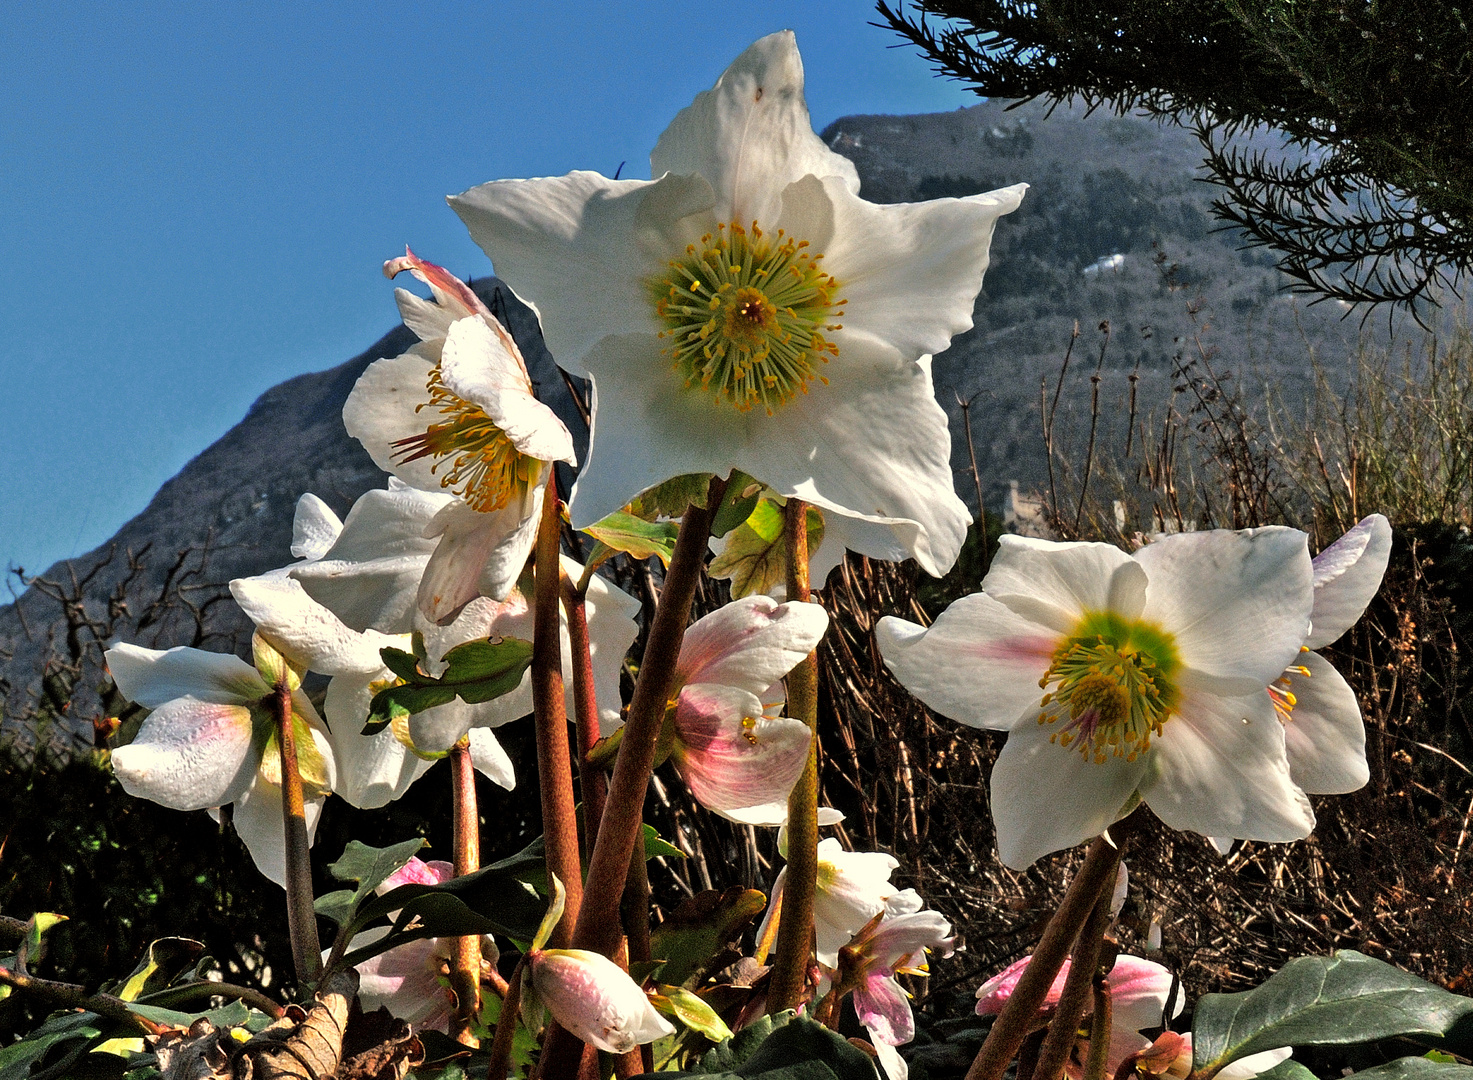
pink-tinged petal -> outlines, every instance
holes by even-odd
[[[443,624],[452,621],[469,602],[483,594],[499,601],[507,596],[525,566],[535,540],[543,489],[537,488],[532,496],[530,509],[513,503],[497,511],[482,513],[459,500],[446,506],[428,527],[426,535],[439,537],[439,542],[425,569],[418,593],[418,609],[433,622]]]
[[[1310,675],[1287,671],[1284,677],[1296,701],[1284,730],[1286,750],[1292,782],[1309,794],[1342,794],[1358,790],[1368,782],[1369,772],[1365,750],[1365,730],[1355,692],[1333,666],[1318,653],[1304,653],[1299,659]]]
[[[1074,846],[1098,835],[1126,812],[1147,772],[1146,755],[1134,762],[1112,757],[1100,764],[1084,757],[1075,746],[1064,747],[1050,741],[1059,724],[1042,725],[1028,719],[1013,729],[992,771],[991,798],[1001,860],[1012,869],[1023,869],[1044,855]]]
[[[1286,754],[1284,732],[1266,692],[1244,698],[1227,698],[1193,691],[1184,694],[1178,715],[1171,717],[1149,755],[1150,770],[1140,783],[1140,792],[1155,814],[1172,829],[1197,831],[1203,835],[1286,842],[1303,838],[1313,829],[1315,819],[1306,796],[1291,780]]]
[[[384,275],[391,280],[400,273],[407,271],[431,288],[439,307],[448,310],[453,320],[475,315],[494,318],[470,286],[440,266],[421,259],[406,245],[406,255],[385,261],[383,268]],[[420,337],[444,336],[420,333]]]
[[[654,1009],[644,991],[612,961],[598,953],[581,950],[535,950],[529,957],[532,981],[537,995],[560,1025],[580,1039],[610,1053],[621,1054],[675,1032],[674,1028]]]
[[[976,1015],[997,1015],[1001,1013],[1031,960],[1030,955],[1015,962],[982,984],[976,991],[977,1004]],[[1063,966],[1051,985],[1042,1005],[1044,1009],[1058,1005],[1071,963],[1066,959]]]
[[[1306,534],[1275,526],[1234,532],[1223,530],[1169,535],[1146,546],[1133,556],[1146,570],[1150,581],[1143,619],[1156,623],[1172,635],[1183,664],[1212,677],[1246,680],[1265,687],[1289,665],[1304,641],[1314,600]]]
[[[291,552],[294,557],[302,559],[320,559],[337,540],[343,529],[343,524],[334,511],[319,497],[307,492],[299,498],[294,516]]]
[[[883,969],[894,971],[901,967],[924,969],[927,963],[926,952],[933,951],[943,956],[950,956],[954,950],[951,922],[938,912],[903,905],[910,909],[897,914],[897,895],[887,903],[887,916],[869,940],[866,950]]]
[[[533,396],[532,387],[514,341],[504,331],[497,333],[481,319],[461,319],[451,326],[443,348],[440,367],[443,383],[451,393],[479,407],[522,455],[546,461],[564,461],[576,465],[571,435],[556,414]]]
[[[681,649],[677,672],[677,684],[720,683],[758,695],[785,676],[816,647],[828,627],[828,617],[821,605],[805,603],[778,604],[771,597],[756,595],[736,600],[699,620],[687,630]]]
[[[1171,993],[1174,981],[1171,972],[1162,965],[1123,953],[1118,957],[1107,979],[1111,993],[1113,1022],[1116,1028],[1137,1031],[1162,1025],[1168,997]],[[1178,984],[1170,1016],[1179,1015],[1185,1005],[1184,993]]]
[[[938,713],[972,726],[1008,731],[1017,723],[1035,720],[1043,694],[1038,681],[1047,670],[1060,639],[1056,633],[1021,616],[987,594],[973,594],[956,600],[927,628],[887,615],[875,625],[875,639],[886,665],[900,684]]]
[[[271,881],[284,888],[286,879],[282,794],[279,787],[258,777],[256,781],[233,805],[231,820],[232,826],[249,851],[258,870]],[[307,799],[304,808],[310,846],[315,836],[315,830],[324,799]]]
[[[112,766],[125,792],[179,810],[194,810],[221,806],[237,800],[252,784],[260,758],[251,709],[241,705],[217,704],[184,697],[163,703],[145,719],[134,742],[111,752]]]
[[[494,181],[449,198],[450,204],[517,296],[556,318],[543,317],[543,333],[549,350],[565,370],[586,375],[584,360],[591,347],[609,334],[648,333],[652,339],[660,328],[643,282],[666,267],[669,259],[716,222],[709,212],[714,200],[710,185],[698,176],[667,176],[655,181],[611,180],[593,172],[577,171],[562,177]],[[691,214],[700,216],[698,223],[683,223]]]
[[[818,844],[818,876],[814,901],[816,955],[820,963],[832,968],[837,966],[837,952],[876,915],[885,910],[887,902],[900,891],[888,880],[899,863],[886,853],[846,851],[835,838],[826,838]]]
[[[156,708],[171,700],[187,696],[202,701],[220,704],[242,704],[256,701],[271,692],[253,666],[233,655],[209,652],[180,646],[162,652],[121,642],[105,652],[105,663],[120,693],[126,698],[146,708]]]
[[[853,991],[853,1003],[858,1020],[879,1040],[894,1046],[909,1042],[915,1035],[914,1019],[907,994],[889,973],[873,973],[866,975],[862,984]]]
[[[747,824],[779,825],[786,821],[788,797],[806,765],[811,733],[802,720],[764,717],[761,700],[747,691],[723,685],[703,683],[686,686],[679,695],[675,719],[678,740],[674,753],[675,765],[696,799],[706,808],[729,819]]]
[[[1380,587],[1390,555],[1393,530],[1384,515],[1374,514],[1364,519],[1313,559],[1314,605],[1312,615],[1313,628],[1305,644],[1312,649],[1319,649],[1341,637],[1360,617]]]
[[[365,1012],[383,1007],[418,1030],[431,1029],[446,1030],[451,1013],[450,991],[440,983],[439,973],[445,946],[439,939],[427,938],[409,942],[380,954],[357,966],[360,978],[359,997]],[[385,931],[377,929],[354,937],[350,947],[356,948],[371,943]]]
[[[1112,591],[1121,596],[1133,595],[1133,591],[1112,585],[1117,572],[1134,576],[1138,571],[1129,569],[1131,557],[1112,545],[1100,543],[1061,543],[1005,534],[982,586],[984,592],[1023,617],[1062,635],[1072,632],[1083,613],[1111,610]],[[1118,613],[1132,619],[1139,613],[1126,610]]]
[[[416,856],[383,881],[376,889],[377,894],[382,895],[402,885],[415,884],[432,886],[441,884],[455,877],[453,866],[450,862],[442,860],[421,860]]]
[[[714,188],[719,220],[745,223],[756,218],[766,229],[775,223],[780,206],[777,198],[786,185],[807,175],[839,177],[846,191],[857,192],[860,184],[853,163],[829,149],[813,131],[803,92],[803,67],[792,31],[781,31],[758,40],[735,59],[710,90],[702,92],[670,122],[651,155],[651,175],[700,173]]]

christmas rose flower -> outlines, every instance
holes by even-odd
[[[132,742],[111,752],[111,764],[120,784],[130,794],[182,811],[232,806],[231,823],[261,873],[284,888],[286,878],[279,739],[273,705],[278,681],[284,677],[291,688],[292,722],[305,802],[305,818],[310,845],[321,807],[336,781],[336,766],[328,732],[300,685],[300,676],[257,634],[254,666],[232,655],[181,647],[158,651],[120,642],[105,652],[105,663],[121,695],[150,711]]]
[[[583,528],[625,505],[640,492],[679,474],[746,472],[784,495],[863,520],[874,528],[855,532],[866,554],[908,553],[930,574],[944,573],[956,558],[971,518],[953,491],[947,418],[934,399],[929,358],[970,327],[996,220],[1019,205],[1025,184],[961,199],[882,205],[862,200],[854,164],[830,150],[812,130],[803,94],[803,68],[791,31],[759,39],[670,123],[651,154],[651,180],[615,180],[593,173],[487,183],[450,200],[504,281],[538,309],[549,349],[561,367],[594,381],[594,412],[589,459],[569,502],[573,526]]]
[[[1282,842],[1307,836],[1315,823],[1307,798],[1290,776],[1284,733],[1266,689],[1295,658],[1310,629],[1313,572],[1303,532],[1271,527],[1238,532],[1216,531],[1170,535],[1130,555],[1108,544],[1053,542],[1005,535],[980,593],[957,600],[929,629],[889,616],[875,627],[881,655],[899,682],[936,711],[975,726],[1010,732],[992,775],[992,803],[1002,861],[1013,869],[1097,835],[1143,800],[1172,828]]]
[[[820,964],[831,969],[837,967],[839,951],[877,915],[886,910],[887,903],[902,892],[890,882],[890,876],[900,863],[886,853],[845,851],[837,839],[830,837],[820,841],[817,848],[818,868],[813,909],[814,913],[816,956]],[[785,889],[786,871],[786,866],[775,879],[766,913],[757,934],[758,942],[766,942],[775,931]]]
[[[431,287],[436,304],[401,289],[395,292],[405,322],[422,341],[402,356],[375,361],[361,376],[344,406],[344,424],[383,469],[424,491],[451,490],[459,497],[442,507],[423,534],[438,541],[418,587],[418,608],[435,623],[449,622],[468,602],[481,594],[503,600],[522,571],[535,540],[546,478],[553,462],[575,463],[571,436],[556,415],[536,398],[526,365],[512,336],[464,282],[409,253],[384,265],[387,277],[407,270]]]

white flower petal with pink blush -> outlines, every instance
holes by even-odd
[[[1313,573],[1303,532],[1274,527],[1237,532],[1217,531],[1170,535],[1130,555],[1105,543],[1058,543],[1005,535],[979,595],[963,597],[926,628],[887,616],[874,631],[883,659],[900,683],[938,712],[974,726],[1005,729],[1010,735],[992,775],[993,805],[1001,861],[1015,869],[1097,835],[1143,799],[1172,828],[1282,842],[1306,836],[1315,823],[1306,795],[1291,779],[1282,727],[1274,720],[1267,689],[1300,650],[1314,605]]]
[[[622,1054],[675,1032],[675,1028],[656,1011],[645,992],[615,963],[599,953],[583,950],[533,949],[528,956],[530,978],[537,997],[562,1027],[579,1039],[609,1053]]]
[[[808,603],[778,603],[769,596],[759,595],[736,600],[707,615],[688,628],[682,642],[676,675],[677,687],[694,683],[719,683],[760,695],[782,679],[817,646],[828,626],[828,615],[821,605]]]
[[[448,622],[477,595],[503,600],[522,571],[535,537],[547,471],[555,460],[575,464],[571,435],[553,412],[537,400],[523,360],[509,332],[462,281],[411,254],[384,265],[389,276],[408,270],[431,286],[439,305],[435,308],[401,289],[396,293],[405,321],[423,340],[402,356],[375,361],[361,376],[344,407],[344,424],[382,468],[423,491],[452,490],[459,499],[440,510],[423,535],[438,540],[416,595],[419,609],[435,623]]]
[[[1217,1072],[1215,1076],[1229,1080],[1249,1080],[1272,1069],[1292,1056],[1292,1047],[1283,1047],[1242,1057],[1225,1066]],[[1181,1053],[1166,1074],[1184,1080],[1193,1071],[1193,1045],[1191,1032],[1185,1032],[1180,1035],[1184,1043]]]
[[[736,822],[755,825],[780,825],[786,821],[789,795],[806,765],[811,734],[805,722],[789,718],[766,718],[760,699],[744,690],[717,684],[697,684],[684,687],[679,694],[674,721],[677,738],[671,760],[694,796],[705,808]]]
[[[594,173],[487,183],[450,200],[505,281],[538,309],[549,349],[563,368],[593,378],[595,404],[589,459],[569,502],[574,526],[583,527],[622,507],[640,492],[678,474],[743,470],[781,493],[878,526],[853,538],[867,555],[892,558],[898,549],[935,575],[952,566],[970,519],[953,490],[947,422],[934,397],[928,358],[970,327],[996,220],[1020,205],[1024,184],[962,199],[880,205],[860,200],[854,165],[829,149],[811,129],[803,96],[803,67],[792,33],[783,31],[754,42],[662,135],[651,156],[652,181],[607,179]]]

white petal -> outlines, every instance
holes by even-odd
[[[258,870],[271,881],[286,888],[285,838],[281,788],[259,779],[234,804],[232,812],[232,826],[247,847]],[[315,837],[315,830],[324,799],[307,800],[304,806],[304,814],[307,827],[309,848]]]
[[[469,602],[482,594],[498,600],[506,597],[524,568],[535,542],[543,495],[541,487],[534,490],[527,510],[514,501],[496,512],[480,512],[459,500],[446,506],[428,527],[428,535],[439,537],[439,542],[426,567],[418,592],[418,608],[426,617],[441,624],[451,621]]]
[[[319,497],[307,492],[299,498],[294,516],[291,552],[296,558],[311,559],[320,559],[337,539],[343,528],[343,524],[334,511]]]
[[[877,1036],[870,1041],[876,1052],[876,1057],[882,1069],[887,1080],[908,1080],[908,1065],[900,1055],[898,1050]]]
[[[1195,691],[1185,692],[1178,714],[1168,720],[1149,757],[1150,769],[1139,789],[1154,813],[1168,826],[1212,837],[1230,837],[1279,842],[1301,839],[1313,829],[1314,817],[1305,794],[1292,782],[1284,748],[1284,734],[1266,692],[1244,698],[1223,698]]]
[[[1124,586],[1129,577],[1122,577],[1122,585],[1112,587],[1116,574],[1135,576],[1140,573],[1127,554],[1112,545],[1101,543],[1062,543],[1004,534],[982,587],[985,593],[1021,615],[1064,635],[1073,631],[1083,613],[1109,611],[1113,594],[1124,599],[1134,592]],[[1135,618],[1138,611],[1120,610],[1122,617]]]
[[[678,686],[690,683],[717,683],[742,689],[753,695],[759,695],[785,676],[814,650],[828,627],[828,615],[820,605],[809,603],[778,604],[769,596],[757,595],[738,599],[703,617],[687,629],[681,648],[676,677]]]
[[[832,968],[837,966],[837,952],[872,918],[885,909],[887,901],[900,891],[888,879],[899,864],[892,856],[881,852],[845,851],[835,838],[824,838],[818,845],[819,872],[814,904],[816,956],[820,963]]]
[[[1305,639],[1313,600],[1312,571],[1304,533],[1277,526],[1234,532],[1223,530],[1174,534],[1147,545],[1134,555],[1150,576],[1144,619],[1159,624],[1174,637],[1183,664],[1212,676],[1246,679],[1265,687],[1289,665]]]
[[[250,786],[259,764],[260,752],[251,710],[243,705],[210,703],[186,696],[166,702],[154,710],[144,721],[133,743],[112,751],[111,759],[115,774],[126,792],[178,810],[191,810],[221,806],[235,800]]]
[[[638,633],[637,617],[643,607],[639,601],[597,574],[591,578],[585,601],[585,611],[588,624],[596,701],[599,707],[601,734],[608,735],[621,723],[621,674],[624,660]],[[564,556],[563,567],[575,582],[581,578],[583,566]],[[569,694],[572,686],[570,669],[565,679]],[[571,667],[571,648],[564,648]],[[569,704],[570,716],[574,707]]]
[[[515,775],[512,761],[490,729],[475,726],[468,733],[472,762],[475,768],[505,790],[515,789]]]
[[[1368,782],[1369,772],[1365,751],[1365,730],[1355,692],[1330,663],[1317,653],[1301,654],[1300,662],[1311,671],[1308,678],[1296,673],[1286,673],[1290,690],[1296,698],[1290,721],[1285,727],[1285,740],[1291,780],[1308,794],[1343,794],[1358,790]]]
[[[787,820],[788,798],[807,762],[811,733],[803,721],[789,718],[765,719],[760,699],[743,689],[711,683],[684,686],[678,697],[675,718],[677,737],[674,761],[681,776],[697,800],[709,810],[743,824],[780,826]]]
[[[641,988],[617,964],[600,954],[582,950],[546,950],[533,953],[530,964],[535,992],[560,1024],[578,1038],[610,1053],[623,1054],[643,1044],[674,1033],[675,1029],[656,1012]]]
[[[236,601],[267,638],[290,660],[325,675],[378,672],[383,666],[380,650],[387,646],[402,647],[402,640],[370,630],[361,633],[350,629],[333,613],[310,597],[300,582],[291,577],[262,577],[234,579],[229,585]]]
[[[1046,854],[1074,846],[1098,835],[1122,816],[1146,771],[1144,760],[1131,763],[1116,757],[1098,765],[1077,751],[1048,741],[1058,727],[1025,720],[1012,731],[992,771],[991,806],[996,826],[1000,858],[1009,868],[1021,870]]]
[[[510,351],[516,345],[504,330],[499,334],[479,318],[466,318],[453,323],[443,348],[440,366],[443,383],[451,393],[478,406],[521,454],[546,461],[564,461],[576,465],[571,435],[553,411],[535,398],[521,358]]]
[[[381,1006],[419,1031],[425,1028],[443,1028],[451,1013],[449,991],[439,982],[439,965],[445,945],[440,939],[425,938],[408,942],[378,955],[357,966],[360,978],[358,993],[363,1009],[370,1012]],[[349,948],[363,947],[382,937],[388,928],[383,927],[354,936]]]
[[[395,298],[403,322],[423,341],[442,339],[447,335],[450,325],[457,319],[465,317],[468,312],[421,297],[403,288],[395,288]]]
[[[105,651],[105,662],[120,693],[126,698],[146,708],[156,708],[170,700],[185,696],[220,704],[240,704],[254,701],[271,692],[252,665],[230,654],[208,652],[182,646],[163,651],[153,650],[126,643],[120,643]]]
[[[331,739],[338,777],[333,791],[359,809],[376,809],[400,797],[433,764],[412,754],[388,727],[369,737],[361,734],[373,695],[373,680],[392,678],[386,668],[378,672],[364,675],[341,675],[332,679],[326,692],[324,711],[332,732]]]
[[[1216,1075],[1224,1080],[1250,1080],[1260,1074],[1268,1071],[1292,1056],[1292,1047],[1284,1047],[1243,1057],[1220,1069]]]
[[[343,421],[348,434],[358,440],[380,468],[397,476],[414,487],[433,492],[441,490],[440,478],[432,471],[435,459],[426,457],[411,461],[394,445],[397,441],[424,434],[433,415],[428,408],[429,397],[427,381],[434,364],[420,352],[412,350],[406,354],[373,362],[358,379],[344,406]]]
[[[840,177],[847,191],[858,192],[859,180],[853,163],[830,150],[813,131],[803,93],[803,68],[792,31],[781,31],[758,40],[735,59],[711,90],[700,93],[691,105],[679,113],[661,136],[651,156],[651,175],[699,173],[715,188],[717,213],[720,220],[745,223],[757,218],[766,228],[776,220],[782,188],[808,174]]]
[[[914,1038],[915,1028],[908,995],[893,977],[870,975],[853,993],[853,1003],[859,1020],[868,1030],[876,1047],[882,1044],[893,1046],[905,1044]]]
[[[1048,669],[1059,635],[1018,615],[990,596],[978,593],[960,598],[947,608],[929,629],[888,615],[875,625],[875,640],[887,666],[900,684],[938,713],[972,726],[1008,730],[1021,718],[1027,723],[1040,706],[1043,692],[1038,681]]]
[[[836,178],[823,180],[810,176],[785,189],[780,224],[824,254],[824,268],[840,281],[840,297],[848,300],[840,319],[844,329],[833,336],[842,357],[847,337],[862,334],[887,343],[905,360],[946,350],[955,336],[972,328],[972,314],[989,260],[989,248],[997,219],[1018,208],[1027,184],[960,199],[939,199],[916,203],[876,204],[861,199]],[[817,222],[832,221],[832,236],[809,235]]]
[[[1319,649],[1338,639],[1358,620],[1379,589],[1389,559],[1393,531],[1384,515],[1374,514],[1363,520],[1313,559],[1315,600],[1312,615],[1313,628],[1305,644],[1312,649]]]
[[[659,328],[645,282],[702,233],[701,224],[681,225],[693,213],[715,225],[708,211],[715,201],[709,184],[699,177],[669,176],[655,181],[610,180],[594,172],[581,171],[554,178],[493,181],[448,199],[493,263],[498,276],[540,311],[545,343],[561,368],[585,375],[584,356],[605,335],[643,332],[653,335]]]

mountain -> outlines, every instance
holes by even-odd
[[[1137,374],[1142,403],[1168,395],[1174,366],[1199,343],[1220,348],[1215,365],[1259,372],[1292,400],[1308,393],[1310,351],[1337,356],[1354,344],[1356,324],[1328,305],[1311,308],[1284,293],[1270,255],[1240,249],[1236,236],[1211,231],[1210,191],[1197,181],[1197,144],[1190,134],[1132,117],[987,103],[944,115],[845,117],[826,128],[823,139],[856,162],[866,198],[883,202],[963,195],[1025,180],[1032,185],[1021,209],[1000,223],[975,327],[935,360],[937,395],[953,419],[954,463],[960,472],[969,467],[958,400],[977,396],[972,418],[981,478],[990,498],[1010,479],[1037,485],[1045,471],[1037,408],[1041,378],[1056,376],[1077,320],[1076,371],[1084,373],[1063,397],[1066,417],[1088,404],[1088,375],[1098,370],[1107,415],[1124,415],[1121,399]],[[401,352],[415,339],[401,326],[346,363],[286,381],[259,397],[245,418],[165,484],[146,508],[99,549],[52,566],[0,615],[0,737],[63,748],[92,742],[92,720],[103,713],[101,649],[117,637],[158,648],[181,644],[245,651],[250,627],[229,601],[225,582],[287,563],[293,510],[301,493],[316,492],[340,514],[384,476],[341,426],[341,403],[371,360]],[[576,401],[542,344],[534,315],[492,278],[474,283],[493,310],[506,313],[541,392],[581,441],[587,432]],[[958,484],[970,502],[973,486]]]

